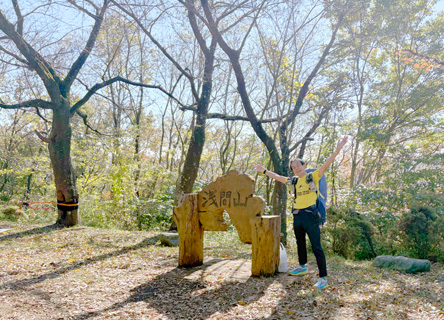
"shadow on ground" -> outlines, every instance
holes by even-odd
[[[248,295],[248,304],[256,301],[262,297],[269,285],[273,282],[273,278],[256,278],[250,277],[251,269],[247,277],[237,278],[232,278],[211,289],[207,289],[208,277],[218,273],[217,269],[226,267],[229,260],[213,259],[200,266],[192,269],[176,268],[159,276],[148,282],[130,290],[131,296],[127,299],[102,310],[86,313],[71,319],[74,320],[83,320],[88,319],[123,308],[128,304],[140,302],[145,302],[148,308],[152,308],[171,319],[205,319],[216,313],[223,313],[236,306]],[[234,276],[238,270],[232,270]]]
[[[120,256],[125,254],[131,251],[136,250],[150,246],[154,245],[158,240],[158,236],[153,236],[145,239],[139,243],[133,246],[128,246],[112,252],[105,254],[93,257],[89,257],[83,260],[54,270],[48,273],[35,277],[21,280],[13,281],[8,282],[1,285],[0,289],[5,288],[16,290],[20,290],[37,283],[39,283],[49,279],[53,279],[59,277],[64,274],[81,268],[93,263]],[[38,229],[46,230],[44,226],[44,228],[31,229],[29,234],[34,234],[46,232],[50,231],[46,231],[38,232]],[[22,232],[23,236],[27,233],[26,232]],[[64,229],[67,230],[76,230],[74,229]],[[32,231],[37,230],[34,232]]]
[[[6,235],[0,237],[0,241],[4,241],[9,240],[16,239],[24,237],[33,235],[49,233],[56,230],[63,229],[64,227],[58,224],[52,224],[54,225],[50,225],[36,228],[20,232],[10,234]],[[69,230],[71,229],[67,229],[65,230]]]

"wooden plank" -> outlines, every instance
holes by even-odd
[[[252,217],[250,221],[252,228],[252,276],[271,276],[277,273],[278,271],[280,248],[279,249],[280,241],[280,215],[275,215],[271,216]]]
[[[203,265],[203,228],[199,221],[199,215],[197,203],[197,194],[185,194],[182,203],[178,206],[173,208],[173,218],[177,226],[179,235],[179,267],[193,267]]]

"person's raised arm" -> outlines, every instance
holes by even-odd
[[[261,164],[255,163],[254,165],[253,163],[253,168],[257,171],[268,176],[269,177],[284,184],[288,183],[287,182],[287,177],[282,176],[275,173],[271,171],[266,170]]]
[[[319,177],[322,177],[325,172],[328,168],[333,162],[336,157],[347,142],[348,138],[346,135],[337,145],[335,152],[329,157],[326,161],[319,169]]]

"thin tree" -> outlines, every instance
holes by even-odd
[[[186,154],[185,160],[176,183],[176,203],[180,202],[180,200],[185,193],[191,193],[193,186],[198,174],[200,161],[205,141],[205,135],[206,121],[211,100],[211,95],[213,83],[213,77],[215,53],[217,43],[214,38],[207,44],[202,34],[193,10],[187,10],[187,17],[193,33],[198,44],[200,50],[204,57],[204,67],[202,81],[201,92],[196,87],[196,78],[189,69],[181,65],[153,35],[149,28],[143,22],[139,16],[134,12],[130,6],[124,6],[118,3],[113,0],[114,3],[124,12],[134,20],[151,40],[159,49],[173,64],[189,82],[192,95],[194,101],[195,107],[185,108],[182,110],[192,110],[195,114],[191,137]],[[188,7],[194,7],[194,1],[188,0],[184,4]]]

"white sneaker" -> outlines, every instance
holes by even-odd
[[[314,284],[314,288],[321,290],[324,289],[328,287],[328,283],[326,279],[320,278],[319,279],[315,285]]]
[[[289,271],[288,273],[291,275],[304,275],[308,273],[308,271],[307,267],[306,267],[299,266],[294,269]]]

